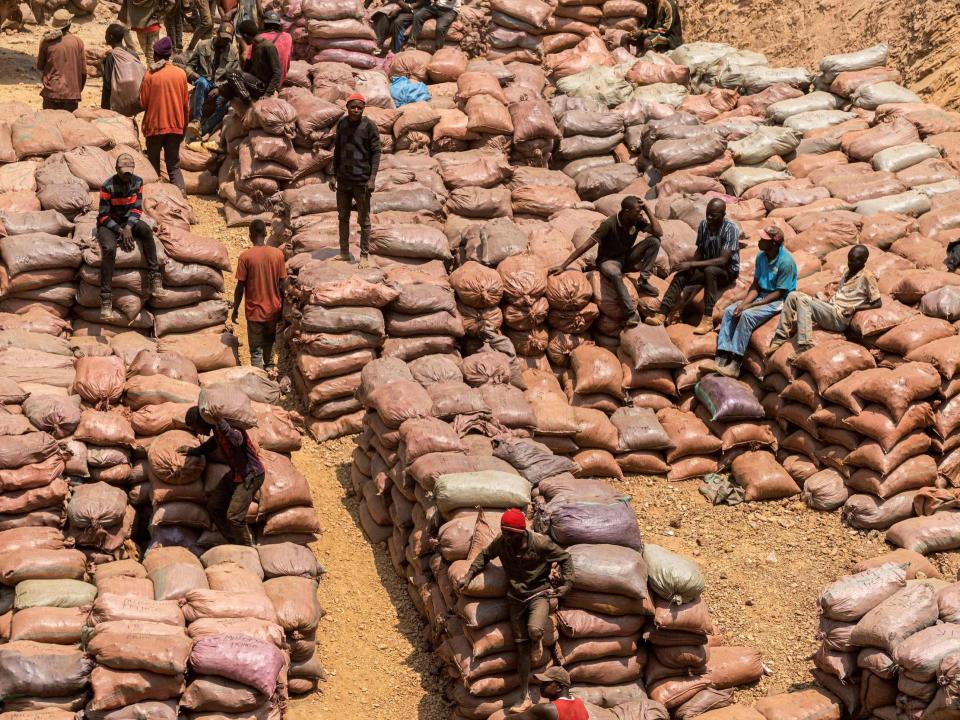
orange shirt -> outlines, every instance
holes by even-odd
[[[160,69],[148,71],[142,82],[140,90],[140,103],[144,110],[142,129],[145,137],[163,134],[184,134],[189,120],[189,95],[186,74],[182,69],[167,61]]]
[[[275,319],[281,310],[281,300],[278,290],[278,281],[287,277],[284,255],[278,248],[266,246],[256,246],[243,251],[239,257],[236,275],[237,281],[245,283],[245,313],[248,321],[263,322]]]

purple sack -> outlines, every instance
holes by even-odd
[[[194,643],[190,658],[190,664],[193,671],[198,674],[219,676],[252,687],[267,697],[272,696],[276,688],[277,679],[284,661],[282,652],[273,644],[242,635],[228,634],[220,634],[201,638]]]
[[[737,420],[762,419],[765,414],[764,409],[746,384],[732,378],[719,375],[709,375],[700,379],[695,388],[695,396],[710,411],[712,422],[727,422]]]
[[[545,510],[549,524],[549,533],[554,540],[564,546],[583,544],[607,544],[625,546],[638,550],[642,549],[642,541],[636,517],[626,500],[620,499],[608,502],[566,501],[560,499],[547,504]]]

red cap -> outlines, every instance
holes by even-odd
[[[347,97],[346,102],[348,103],[352,101],[358,101],[365,104],[366,103],[365,98],[362,94],[356,92],[351,94]]]
[[[524,513],[520,510],[516,508],[511,508],[504,513],[501,519],[501,530],[505,531],[518,533],[526,531],[526,518]]]

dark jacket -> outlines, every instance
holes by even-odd
[[[264,96],[270,96],[278,91],[281,83],[282,75],[282,68],[278,52],[275,46],[270,42],[258,39],[254,42],[250,59],[246,64],[245,71],[256,77],[264,86]]]
[[[105,226],[111,230],[118,233],[123,225],[134,225],[141,220],[143,210],[142,179],[138,176],[132,174],[129,184],[122,183],[116,174],[105,182],[100,191],[97,222],[98,226]]]
[[[338,122],[334,149],[333,170],[339,182],[351,184],[365,184],[376,177],[380,165],[381,149],[378,129],[374,123],[366,117],[362,117],[358,123],[354,124],[345,116]]]
[[[239,56],[235,42],[229,42],[225,48],[218,50],[214,45],[215,38],[209,38],[200,42],[192,52],[184,68],[190,82],[195,82],[199,77],[203,77],[216,84],[222,82],[228,72],[240,70]]]

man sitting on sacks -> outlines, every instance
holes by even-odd
[[[540,690],[541,697],[546,698],[548,702],[536,704],[524,712],[518,713],[511,713],[506,716],[512,720],[589,720],[589,713],[583,701],[570,695],[571,680],[568,672],[559,666],[554,666],[546,669],[543,673],[535,674],[534,679],[541,683]]]
[[[118,245],[126,252],[134,251],[135,241],[139,241],[148,269],[148,292],[155,297],[162,293],[162,281],[153,232],[150,227],[142,218],[143,206],[142,179],[133,173],[135,162],[133,156],[122,152],[116,159],[116,174],[107,180],[101,188],[99,195],[99,209],[97,219],[97,237],[101,252],[100,279],[100,319],[106,321],[112,317],[112,283]]]
[[[796,264],[792,256],[783,246],[784,238],[782,230],[774,225],[760,231],[759,252],[756,257],[753,281],[743,299],[728,306],[724,311],[718,333],[716,367],[721,374],[735,378],[739,376],[742,362],[754,330],[781,311],[785,297],[796,290],[798,273]]]
[[[645,0],[646,10],[645,26],[635,33],[625,35],[621,41],[621,47],[636,48],[637,54],[641,55],[647,51],[664,52],[674,49],[683,44],[680,10],[675,0]]]
[[[856,311],[881,307],[881,298],[876,277],[865,267],[869,256],[869,249],[863,245],[855,245],[848,253],[847,269],[842,273],[831,298],[827,290],[819,294],[816,298],[802,292],[792,292],[785,301],[776,331],[767,353],[772,354],[797,333],[798,354],[813,347],[812,335],[814,322],[825,331],[844,332]],[[832,282],[828,290],[835,286]]]
[[[517,662],[521,685],[521,699],[513,709],[519,711],[530,706],[529,689],[531,665],[532,642],[541,642],[549,617],[551,599],[561,597],[572,588],[574,575],[573,561],[569,554],[545,535],[528,530],[524,513],[517,508],[506,510],[501,519],[501,532],[475,559],[457,586],[461,593],[492,559],[499,559],[506,575],[509,587],[507,596],[512,634],[517,647]],[[558,565],[560,577],[559,585],[555,586],[550,582],[553,567]]]
[[[652,325],[664,325],[673,313],[682,309],[681,298],[684,290],[690,286],[702,286],[704,290],[704,311],[700,322],[693,332],[697,334],[707,334],[713,330],[712,314],[717,301],[724,291],[735,283],[739,274],[739,247],[740,231],[737,225],[725,217],[726,204],[721,198],[713,198],[708,203],[704,219],[698,226],[695,259],[679,263],[673,268],[675,275],[662,299],[659,312],[644,319],[646,323]]]
[[[639,272],[640,276],[636,283],[637,294],[656,297],[658,290],[649,282],[660,247],[663,230],[650,205],[636,196],[628,196],[622,200],[620,212],[603,221],[585,243],[571,253],[564,262],[549,269],[548,273],[552,275],[560,273],[594,246],[598,245],[596,264],[597,270],[613,285],[627,314],[625,323],[628,328],[640,324],[640,315],[624,281],[624,272]],[[637,237],[641,232],[646,235],[637,243]]]

